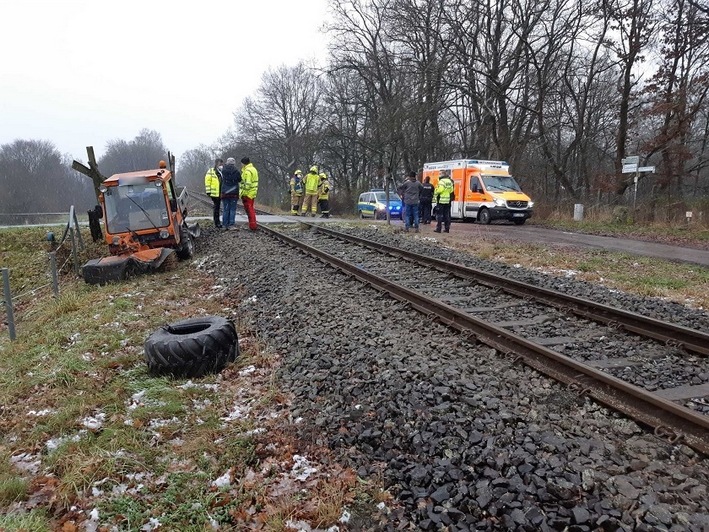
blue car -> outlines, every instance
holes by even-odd
[[[360,195],[357,207],[357,211],[360,218],[386,219],[386,192],[382,189],[373,189],[368,192],[365,192]],[[389,210],[391,218],[403,219],[403,210],[402,201],[398,194],[394,192],[389,192]]]

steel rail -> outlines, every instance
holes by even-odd
[[[446,325],[467,334],[469,340],[477,340],[505,354],[511,355],[538,371],[566,384],[580,395],[587,394],[603,404],[653,428],[657,436],[664,437],[671,443],[682,441],[703,454],[709,454],[709,418],[587,365],[571,359],[541,345],[531,342],[504,329],[474,317],[440,301],[378,276],[346,261],[270,228],[260,225],[261,230],[329,264],[366,284],[391,294],[395,298],[408,304],[413,308]]]
[[[591,320],[606,324],[663,342],[668,345],[680,347],[687,351],[706,356],[709,356],[709,333],[666,322],[614,307],[603,305],[587,299],[536,286],[472,268],[419,254],[392,246],[372,241],[305,222],[302,222],[318,231],[340,239],[358,243],[369,248],[404,257],[442,270],[462,278],[472,278],[484,284],[524,298],[531,298],[546,304]]]

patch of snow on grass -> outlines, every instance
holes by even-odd
[[[305,456],[297,455],[297,454],[293,456],[294,464],[291,470],[292,474],[296,480],[303,481],[307,480],[313,473],[317,472],[317,469],[311,466],[309,462]]]
[[[96,431],[102,428],[104,421],[105,423],[106,414],[101,412],[96,415],[95,417],[89,416],[86,417],[81,420],[81,424],[86,428],[93,431]]]
[[[35,455],[28,453],[22,453],[10,457],[10,463],[21,471],[30,473],[31,474],[36,474],[39,470],[41,460]]]
[[[238,405],[234,405],[232,411],[225,417],[220,418],[221,420],[226,422],[233,421],[243,418],[248,411],[247,407],[242,407]]]
[[[256,367],[252,365],[249,366],[239,371],[239,376],[244,376],[255,372],[256,371]]]
[[[231,477],[232,471],[230,468],[225,474],[219,477],[215,480],[211,482],[211,485],[218,488],[231,487]]]
[[[29,416],[42,417],[50,414],[54,412],[53,410],[49,409],[45,409],[38,411],[32,410],[28,411],[27,414]]]
[[[150,517],[148,522],[141,526],[140,530],[143,531],[150,532],[160,527],[161,525],[160,521],[158,519]]]
[[[338,521],[344,524],[348,523],[351,517],[351,515],[349,511],[345,509],[344,508],[342,514],[340,517]]]

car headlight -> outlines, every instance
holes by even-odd
[[[495,198],[494,201],[494,205],[500,207],[504,206],[506,205],[506,201],[503,199],[499,198]]]
[[[161,239],[167,239],[169,236],[169,232],[166,230],[164,229],[160,231],[159,235]]]
[[[534,204],[534,201],[529,201],[528,203],[528,207],[531,208],[533,208]]]

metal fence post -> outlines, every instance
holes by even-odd
[[[49,252],[50,262],[50,266],[52,278],[52,283],[54,295],[57,296],[59,295],[58,274],[57,269],[56,252]]]
[[[69,231],[70,231],[71,246],[72,252],[72,258],[74,265],[74,270],[76,275],[79,276],[79,269],[77,251],[77,247],[75,237],[75,232],[73,227],[70,227]]]
[[[9,282],[9,270],[6,268],[2,268],[3,286],[4,296],[6,308],[8,325],[10,339],[13,341],[16,339],[12,299]]]

